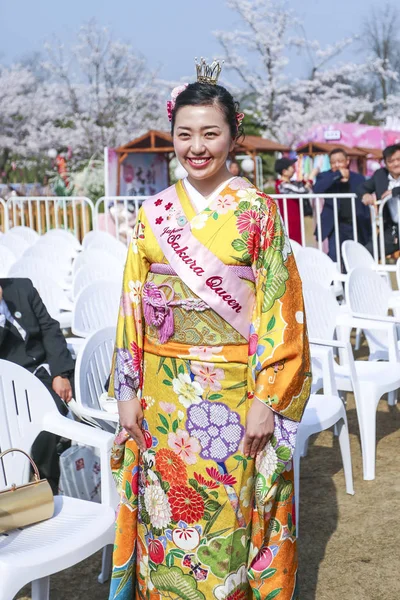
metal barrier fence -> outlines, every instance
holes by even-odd
[[[94,204],[88,197],[24,197],[12,196],[7,200],[8,216],[8,228],[16,226],[27,226],[42,234],[51,229],[58,228],[69,230],[73,232],[78,239],[82,239],[86,233],[94,228]]]
[[[147,196],[105,196],[97,199],[94,209],[94,217],[95,229],[101,229],[114,235],[119,240],[129,243],[129,233],[135,224],[138,211],[140,206]]]
[[[4,232],[16,225],[28,226],[41,234],[53,228],[61,228],[71,230],[80,241],[88,231],[101,229],[108,232],[125,243],[129,243],[130,233],[136,221],[139,208],[146,196],[101,197],[95,204],[87,197],[22,197],[12,196],[6,201],[0,197],[0,230]],[[288,206],[288,200],[298,201],[299,205],[301,236],[302,246],[313,245],[323,250],[321,215],[324,199],[333,199],[333,225],[338,266],[341,264],[341,241],[337,233],[339,229],[339,201],[351,202],[351,217],[354,240],[358,241],[359,237],[356,214],[356,194],[310,194],[299,195],[271,194],[273,200],[281,200],[283,205],[282,217],[289,237],[291,237],[291,227]],[[390,198],[377,202],[376,209],[370,206],[370,215],[372,231],[372,248],[375,261],[386,263],[387,250],[385,244],[384,228],[383,210]],[[313,205],[313,230],[317,235],[306,236],[306,219],[304,207],[304,199],[309,199]],[[400,197],[397,202],[398,214],[400,214]]]
[[[5,232],[8,230],[9,226],[9,219],[7,202],[2,198],[0,196],[0,230],[1,232]]]

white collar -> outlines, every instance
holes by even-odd
[[[236,176],[230,178],[218,186],[207,199],[185,178],[182,180],[186,191],[190,199],[196,208],[197,212],[199,212],[205,209],[221,192]]]

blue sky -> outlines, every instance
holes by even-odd
[[[219,46],[212,33],[216,29],[234,29],[240,26],[240,18],[227,8],[224,0],[202,0],[198,2],[191,0],[116,0],[112,2],[101,0],[68,0],[62,3],[51,0],[18,0],[13,2],[0,0],[0,61],[8,64],[35,51],[41,51],[45,42],[56,36],[68,45],[80,25],[94,17],[99,24],[108,26],[116,37],[129,43],[147,58],[150,66],[159,69],[159,76],[165,79],[179,79],[194,74],[193,57],[202,55],[210,57],[219,53]],[[377,5],[376,0],[288,0],[287,4],[303,20],[309,39],[317,39],[325,43],[332,43],[359,31],[363,18]],[[306,69],[305,60],[294,56],[289,69],[295,74],[301,74]],[[343,58],[359,58],[348,52]]]

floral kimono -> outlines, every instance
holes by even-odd
[[[197,214],[182,182],[147,200],[140,209],[126,264],[110,391],[119,401],[130,400],[136,392],[144,410],[143,432],[147,448],[142,454],[124,429],[118,430],[112,455],[112,467],[121,497],[117,521],[110,600],[152,599],[216,600],[297,600],[297,561],[292,459],[297,429],[310,391],[311,375],[301,284],[293,256],[275,202],[239,176],[227,182],[219,193]],[[246,416],[252,402],[265,402],[274,412],[275,434],[255,461],[242,453]]]

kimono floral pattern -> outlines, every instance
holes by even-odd
[[[310,389],[310,367],[300,280],[275,204],[244,179],[236,178],[229,182],[226,189],[199,215],[195,214],[181,183],[176,188],[182,210],[192,227],[192,234],[226,264],[252,266],[255,277],[255,300],[248,341],[240,337],[234,344],[225,332],[229,327],[210,307],[200,316],[198,330],[184,312],[174,308],[175,325],[187,334],[160,344],[144,325],[141,302],[144,285],[153,275],[149,273],[151,263],[165,261],[144,209],[140,211],[126,264],[110,391],[119,400],[126,400],[137,394],[144,410],[143,433],[147,448],[142,454],[123,429],[118,430],[111,456],[112,469],[121,498],[118,512],[110,600],[274,600],[298,600],[296,538],[292,457],[295,446],[297,429]],[[275,429],[271,440],[255,460],[243,455],[243,442],[247,414],[251,402],[265,402],[274,411]],[[152,200],[166,214],[173,214],[174,208],[164,203],[162,193]],[[170,277],[176,295],[181,287],[178,278]],[[206,328],[215,323],[215,336]]]

